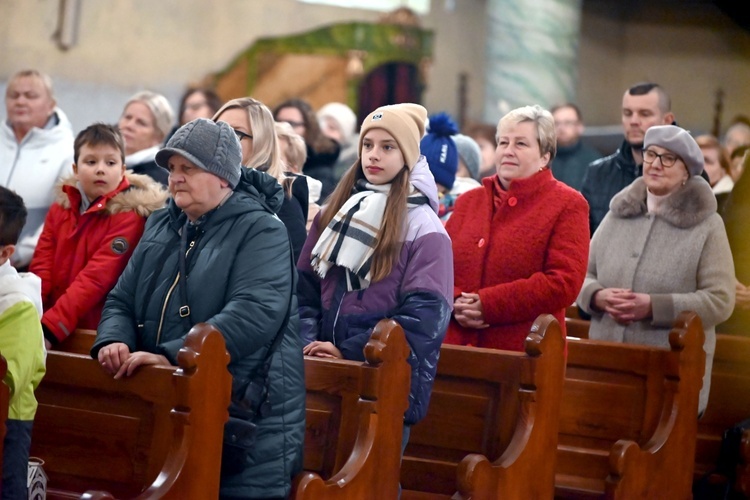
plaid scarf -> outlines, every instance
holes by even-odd
[[[332,266],[337,265],[347,269],[347,291],[366,289],[370,285],[372,260],[382,224],[391,184],[374,185],[360,179],[355,186],[354,193],[335,215],[320,236],[312,252],[311,265],[320,277],[324,278]],[[411,185],[407,203],[409,207],[429,203],[428,198]]]

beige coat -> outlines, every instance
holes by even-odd
[[[730,249],[722,220],[716,212],[716,200],[707,182],[699,177],[691,177],[686,185],[664,200],[657,214],[649,213],[646,204],[646,187],[642,178],[637,179],[613,198],[609,212],[592,238],[587,276],[578,298],[578,305],[592,316],[590,338],[609,341],[660,346],[669,346],[668,335],[673,322],[681,311],[690,310],[699,313],[705,329],[706,370],[698,410],[703,411],[707,405],[715,340],[715,325],[727,319],[734,306],[734,268]],[[590,305],[594,292],[609,287],[627,288],[639,293],[648,293],[651,298],[653,313],[652,318],[624,325],[617,323],[610,315],[591,310]]]

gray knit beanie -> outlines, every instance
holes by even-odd
[[[475,140],[468,136],[461,134],[456,134],[452,136],[452,138],[455,144],[460,158],[466,166],[472,178],[479,181],[479,173],[481,162],[481,151],[479,146]]]
[[[155,160],[158,165],[168,169],[168,160],[174,154],[179,154],[197,166],[227,181],[233,190],[237,185],[240,178],[242,153],[239,141],[233,129],[225,122],[216,122],[203,118],[198,118],[181,127],[177,130],[167,143],[166,147],[157,152]]]
[[[653,126],[647,130],[644,140],[644,150],[652,145],[659,146],[668,150],[680,157],[686,166],[690,176],[700,175],[704,167],[704,160],[702,152],[694,138],[685,130],[680,127],[672,125],[661,125],[659,126]]]

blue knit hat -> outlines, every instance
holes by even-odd
[[[458,127],[447,113],[439,113],[430,117],[427,135],[421,140],[420,147],[421,153],[425,156],[436,183],[450,190],[453,186],[458,166],[458,153],[456,145],[451,136],[458,133]]]

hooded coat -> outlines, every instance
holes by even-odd
[[[156,210],[163,207],[168,193],[149,177],[127,172],[116,189],[95,200],[81,214],[82,197],[75,176],[69,177],[56,186],[56,201],[49,212],[29,269],[42,279],[42,298],[45,312],[41,322],[54,337],[51,341],[63,341],[75,328],[96,329],[107,294],[113,287],[125,267],[143,232],[147,217]]]
[[[301,334],[306,345],[316,340],[333,342],[346,359],[365,361],[363,350],[376,324],[383,318],[392,318],[402,326],[411,350],[408,360],[412,369],[409,406],[404,419],[406,424],[414,424],[424,417],[428,407],[440,350],[452,309],[453,272],[450,241],[437,215],[437,189],[424,157],[421,157],[411,173],[410,180],[414,187],[429,199],[429,203],[409,208],[404,229],[404,241],[398,261],[388,276],[363,290],[347,291],[345,268],[333,266],[322,280],[311,266],[311,253],[320,236],[317,216],[313,223],[298,263],[300,282],[298,290],[300,301]]]
[[[247,379],[258,369],[287,316],[288,321],[280,344],[271,356],[269,391],[270,412],[257,420],[257,438],[244,471],[221,479],[221,496],[241,498],[287,497],[293,475],[301,470],[305,412],[305,388],[295,289],[295,274],[286,228],[274,213],[281,205],[284,193],[274,178],[260,171],[242,168],[239,182],[232,195],[199,225],[186,265],[187,283],[178,276],[181,232],[186,226],[186,215],[170,200],[167,208],[156,212],[148,220],[144,234],[124,272],[107,299],[91,356],[96,358],[100,349],[113,342],[124,342],[133,351],[146,351],[163,355],[174,364],[190,327],[180,315],[182,287],[186,288],[191,323],[208,322],[223,334],[231,358],[229,369],[233,377]]]
[[[703,412],[707,405],[715,343],[715,325],[729,318],[734,304],[734,269],[731,252],[722,220],[716,212],[716,200],[707,182],[698,176],[692,176],[687,183],[664,200],[656,213],[648,212],[646,186],[642,177],[613,197],[610,209],[591,241],[587,275],[577,301],[585,312],[592,315],[589,337],[598,340],[667,347],[672,324],[681,311],[695,311],[701,318],[705,332],[706,364],[698,411]],[[592,308],[591,301],[597,291],[610,287],[631,289],[634,293],[649,293],[652,305],[652,317],[625,325],[618,323],[610,316]]]

